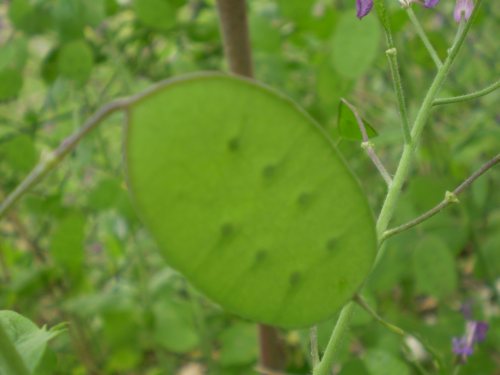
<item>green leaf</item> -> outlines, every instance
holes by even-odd
[[[314,2],[309,0],[278,0],[279,7],[284,17],[290,20],[299,25],[306,23],[311,17],[313,9]]]
[[[2,310],[0,313],[0,323],[17,350],[28,369],[33,372],[40,362],[45,352],[48,341],[60,334],[62,331],[62,326],[57,326],[48,331],[44,328],[40,329],[31,321],[23,316],[13,311]],[[3,373],[1,366],[0,373]]]
[[[54,82],[57,78],[59,74],[59,58],[61,47],[56,47],[48,52],[48,53],[44,58],[42,62],[40,72],[41,76],[45,83],[50,84]]]
[[[371,268],[376,246],[373,216],[361,188],[321,128],[292,102],[274,91],[248,80],[216,74],[206,74],[177,79],[159,87],[130,108],[125,148],[128,179],[135,205],[143,221],[155,238],[168,262],[183,273],[197,288],[229,311],[253,320],[286,327],[304,327],[331,317],[357,290]]]
[[[16,29],[21,30],[29,34],[36,34],[45,31],[50,25],[51,20],[49,6],[50,8],[50,2],[33,0],[12,0],[12,1],[9,7],[9,17]]]
[[[63,45],[57,58],[58,60],[58,69],[61,75],[80,84],[82,84],[86,82],[90,76],[93,67],[94,61],[93,53],[91,47],[83,40],[75,40]]]
[[[332,62],[335,69],[346,78],[355,79],[364,74],[370,68],[378,54],[381,34],[379,25],[375,17],[367,17],[361,22],[350,12],[341,16],[334,34],[332,42]]]
[[[28,56],[28,42],[26,38],[22,37],[17,37],[9,41],[6,45],[2,45],[0,49],[0,70],[7,68],[14,68],[18,70],[22,70],[27,62]],[[4,83],[2,79],[2,86]]]
[[[254,324],[244,323],[237,323],[224,330],[219,338],[221,346],[219,361],[222,366],[239,366],[253,363],[257,360],[258,354],[258,348],[257,329]]]
[[[370,375],[410,375],[410,370],[406,364],[401,360],[388,352],[378,349],[371,349],[366,352],[364,359],[364,363]]]
[[[352,109],[341,100],[339,104],[338,119],[338,123],[339,133],[341,137],[347,139],[352,140],[359,141],[363,140],[362,134],[354,112],[351,110]],[[377,136],[378,134],[374,128],[364,119],[362,119],[368,138],[372,138]]]
[[[177,17],[177,9],[184,3],[179,0],[171,1],[173,0],[134,0],[134,8],[138,18],[146,26],[155,29],[167,31],[171,29],[175,25]]]
[[[22,73],[19,69],[15,68],[5,68],[0,70],[0,101],[8,100],[16,98],[19,94],[22,88],[23,84],[23,80]]]
[[[476,251],[480,251],[480,255],[478,255],[477,267],[483,271],[485,275],[487,275],[493,278],[500,275],[500,233],[492,233],[482,246]]]
[[[54,6],[53,15],[53,19],[61,40],[65,41],[69,41],[83,38],[84,34],[84,29],[86,26],[95,27],[101,23],[105,17],[106,13],[106,5],[103,0],[94,0],[90,1],[82,0],[57,0]]]
[[[52,234],[50,241],[50,252],[56,264],[65,271],[67,275],[73,279],[77,279],[81,276],[84,259],[85,219],[82,213],[71,213],[60,221]]]
[[[457,276],[455,262],[453,257],[447,245],[439,237],[433,236],[426,236],[417,245],[414,251],[412,259],[417,291],[437,297],[443,297],[448,295],[454,291],[457,285]]]
[[[17,136],[16,136],[4,144],[0,150],[0,156],[2,157],[2,161],[7,162],[11,168],[18,172],[25,173],[30,171],[35,165],[38,159],[38,155],[32,138],[26,135],[22,134]]]
[[[100,181],[98,185],[89,192],[87,199],[87,204],[91,209],[96,210],[103,210],[112,208],[116,202],[121,196],[123,190],[120,186],[120,182],[116,179],[111,178],[107,178]]]
[[[154,338],[156,343],[165,349],[177,353],[184,353],[194,349],[199,343],[199,336],[196,330],[192,316],[191,306],[186,301],[171,300],[163,299],[153,305],[153,312],[155,321],[154,326]]]

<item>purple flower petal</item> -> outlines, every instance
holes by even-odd
[[[371,10],[373,7],[373,0],[356,0],[357,17],[360,19],[367,15]]]
[[[486,322],[477,321],[475,324],[473,337],[473,341],[477,343],[481,342],[485,340],[486,336],[489,326]]]
[[[454,12],[454,17],[456,21],[456,22],[460,22],[463,20],[467,21],[470,17],[474,8],[474,4],[472,0],[457,0]]]
[[[436,6],[439,2],[439,0],[425,0],[424,3],[424,7],[428,8],[432,8]]]
[[[452,349],[454,353],[461,356],[465,358],[473,354],[473,348],[467,341],[466,337],[456,338],[454,337],[452,340]]]

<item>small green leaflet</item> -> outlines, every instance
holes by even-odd
[[[362,134],[355,114],[351,108],[345,103],[341,100],[339,103],[338,118],[338,125],[339,133],[341,137],[348,140],[359,141],[363,140]],[[378,134],[376,131],[365,119],[361,118],[367,133],[368,138],[372,138],[377,136]]]

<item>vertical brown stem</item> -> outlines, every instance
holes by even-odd
[[[260,364],[262,368],[271,370],[280,371],[284,369],[286,364],[286,356],[284,343],[277,329],[273,327],[261,324],[258,327],[259,332],[260,354]]]
[[[246,6],[245,0],[217,0],[217,5],[220,21],[220,26],[224,44],[225,55],[232,73],[248,77],[253,77],[253,71]],[[286,362],[285,348],[284,343],[277,329],[266,325],[259,325],[260,359],[261,368],[280,371],[284,369]]]
[[[253,73],[250,42],[249,38],[247,17],[245,0],[217,0],[217,4],[220,20],[220,26],[223,38],[225,55],[232,73],[248,77],[252,77]]]

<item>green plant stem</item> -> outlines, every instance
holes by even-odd
[[[401,120],[402,130],[405,144],[409,144],[411,141],[411,136],[408,116],[403,87],[400,73],[399,68],[397,56],[397,49],[394,47],[387,49],[386,53],[389,62],[392,79],[397,100],[399,112]]]
[[[401,192],[402,187],[409,173],[413,160],[413,155],[418,144],[423,130],[429,118],[433,103],[450,70],[480,7],[482,0],[478,0],[472,15],[468,22],[460,26],[452,46],[448,51],[448,55],[443,65],[438,71],[425,97],[415,120],[411,135],[411,143],[405,144],[401,158],[392,184],[389,188],[386,198],[383,204],[377,221],[376,228],[378,237],[381,238],[387,228],[396,208],[396,204]],[[329,375],[331,367],[342,337],[347,328],[353,312],[354,304],[352,301],[345,305],[341,312],[320,364],[314,370],[313,375]],[[385,254],[385,248],[383,245],[378,252],[375,260],[374,269]],[[392,36],[388,35],[387,39],[392,41]]]
[[[418,19],[412,9],[409,5],[406,10],[410,20],[413,24],[419,36],[430,55],[434,62],[437,68],[440,69],[443,64],[437,53],[437,52],[428,38]]]
[[[392,80],[398,104],[398,108],[401,120],[401,125],[405,144],[409,144],[411,140],[410,129],[404,92],[397,56],[397,51],[392,34],[390,19],[385,7],[385,0],[375,0],[374,5],[375,8],[380,21],[384,29],[387,47],[386,54],[388,58]]]
[[[314,368],[319,364],[320,360],[318,345],[318,331],[317,326],[313,326],[310,330],[310,343],[311,353],[312,367]]]
[[[318,366],[314,368],[313,375],[327,375],[331,374],[331,368],[338,350],[342,342],[342,338],[344,337],[347,330],[355,308],[355,303],[351,301],[345,305],[341,312],[338,320],[331,336],[325,352],[323,357]]]
[[[481,90],[471,93],[455,97],[445,98],[441,98],[437,99],[433,102],[433,106],[457,103],[466,101],[478,98],[486,95],[500,88],[500,80],[499,80],[487,87]]]
[[[103,107],[84,123],[81,129],[77,130],[74,134],[63,141],[57,149],[52,152],[42,160],[22,182],[0,205],[0,218],[2,218],[13,205],[27,192],[62,161],[67,154],[91,131],[105,119],[115,112],[125,108],[129,100],[126,99],[113,102]]]
[[[364,123],[356,108],[344,98],[340,98],[342,102],[351,109],[355,117],[362,136],[363,144],[362,142],[362,147],[366,152],[369,157],[377,169],[388,186],[392,185],[392,179],[390,175],[380,159],[377,155],[372,144],[369,139]]]
[[[386,230],[395,210],[397,201],[399,197],[404,183],[410,171],[413,160],[414,153],[420,140],[423,130],[429,119],[432,105],[448,74],[462,45],[480,6],[483,0],[478,0],[472,16],[466,24],[462,24],[458,32],[454,42],[443,65],[438,71],[425,97],[416,117],[411,136],[411,143],[404,146],[403,152],[394,177],[392,185],[388,192],[377,221],[377,232],[380,239]],[[376,264],[384,254],[380,251],[377,255]]]
[[[29,375],[30,373],[18,352],[10,340],[2,324],[0,324],[0,369],[4,369],[6,374],[25,375]]]
[[[408,334],[404,330],[390,323],[385,320],[372,309],[367,302],[360,294],[355,296],[354,301],[359,305],[367,312],[378,322],[392,332],[400,336],[405,336]]]
[[[441,211],[453,203],[458,203],[457,197],[476,180],[490,169],[500,162],[500,153],[493,158],[481,166],[481,167],[465,180],[456,188],[451,193],[447,192],[444,199],[437,205],[418,217],[402,225],[385,231],[380,241],[383,241],[390,237],[409,229],[425,221]]]

